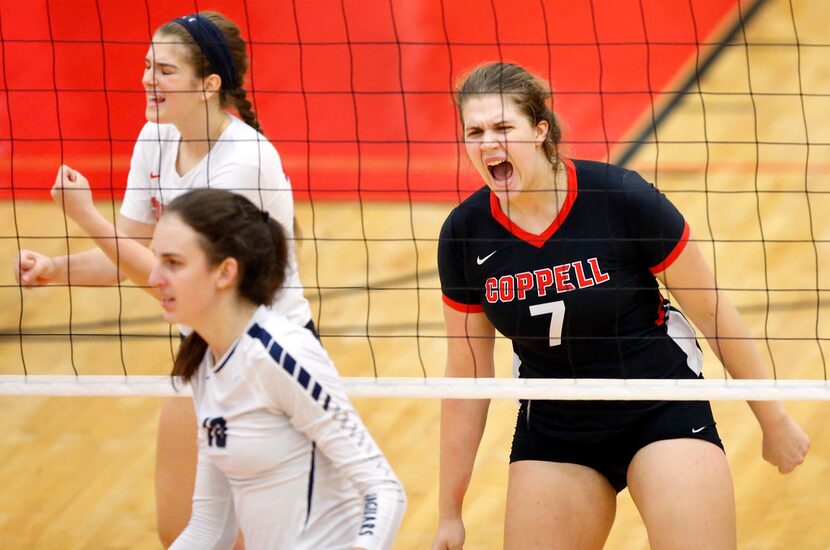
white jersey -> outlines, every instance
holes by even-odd
[[[330,550],[360,548],[373,549],[390,548],[407,504],[403,487],[346,396],[340,377],[318,340],[308,331],[295,325],[276,312],[260,306],[235,344],[215,364],[209,349],[191,381],[198,425],[199,455],[191,521],[172,547],[176,550],[231,548],[239,522],[247,549]]]
[[[304,296],[297,268],[293,231],[294,215],[293,198],[290,183],[284,173],[279,155],[271,143],[261,134],[238,118],[231,116],[232,122],[222,133],[208,154],[195,166],[184,175],[177,174],[176,163],[181,135],[173,124],[145,123],[134,148],[126,190],[120,212],[126,218],[146,224],[156,224],[163,208],[178,196],[192,189],[208,187],[228,190],[243,195],[281,224],[286,234],[289,250],[289,259],[284,286],[276,295],[273,306],[295,323],[304,326],[311,320],[310,306]]]

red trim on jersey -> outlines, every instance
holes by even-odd
[[[673,263],[679,256],[687,244],[690,233],[690,228],[687,222],[686,223],[684,229],[679,241],[675,247],[663,261],[655,266],[650,268],[650,271],[655,275],[663,271],[673,264]]]
[[[524,230],[509,219],[502,209],[495,193],[490,192],[490,201],[491,213],[496,220],[512,234],[516,237],[538,248],[542,247],[545,243],[558,229],[566,219],[577,197],[577,181],[575,167],[571,159],[564,159],[568,180],[568,191],[564,202],[557,216],[546,230],[537,235]]]
[[[657,320],[656,318],[655,325],[658,326],[662,326],[665,322],[665,316],[664,299],[661,294],[658,294],[660,299],[658,307]]]
[[[453,309],[465,313],[479,313],[483,312],[483,306],[480,304],[464,304],[453,300],[445,295],[442,294],[442,298],[443,302]]]

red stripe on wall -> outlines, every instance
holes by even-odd
[[[664,93],[695,52],[695,44],[706,42],[735,5],[737,0],[548,0],[456,0],[452,2],[396,0],[358,0],[341,5],[340,1],[288,2],[216,0],[209,6],[240,23],[253,51],[252,77],[247,84],[267,135],[273,141],[284,160],[298,199],[457,200],[482,184],[464,156],[451,91],[459,75],[478,63],[501,58],[521,64],[552,83],[555,108],[567,127],[564,145],[570,157],[607,160],[621,139]],[[0,193],[44,198],[62,161],[84,172],[101,198],[122,193],[134,141],[144,121],[144,94],[139,82],[151,32],[165,21],[193,10],[193,0],[124,0],[95,3],[76,0],[49,3],[44,0],[21,2],[2,0],[4,69],[0,114]]]

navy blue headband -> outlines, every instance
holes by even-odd
[[[229,47],[221,30],[208,18],[199,14],[192,14],[185,16],[173,20],[182,25],[189,33],[205,55],[213,72],[221,77],[221,89],[227,91],[236,90],[240,85],[237,79],[237,69]]]

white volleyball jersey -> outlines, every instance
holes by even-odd
[[[284,172],[279,155],[267,138],[239,119],[231,116],[232,122],[222,133],[208,154],[200,162],[184,175],[177,174],[176,163],[181,135],[174,125],[149,123],[145,124],[134,147],[126,190],[120,212],[126,218],[146,224],[155,224],[165,206],[178,196],[192,189],[208,187],[228,190],[243,195],[281,224],[285,231],[289,247],[289,259],[284,286],[276,295],[273,305],[295,323],[305,326],[311,319],[310,307],[304,295],[297,269],[293,231],[294,215],[293,198],[290,183]]]
[[[214,364],[209,349],[192,383],[199,433],[199,456],[192,516],[189,525],[172,547],[176,550],[191,549],[229,548],[234,540],[237,522],[243,533],[246,549],[314,549],[390,548],[406,506],[405,493],[394,472],[349,401],[337,371],[317,339],[276,312],[260,306],[236,344]]]

